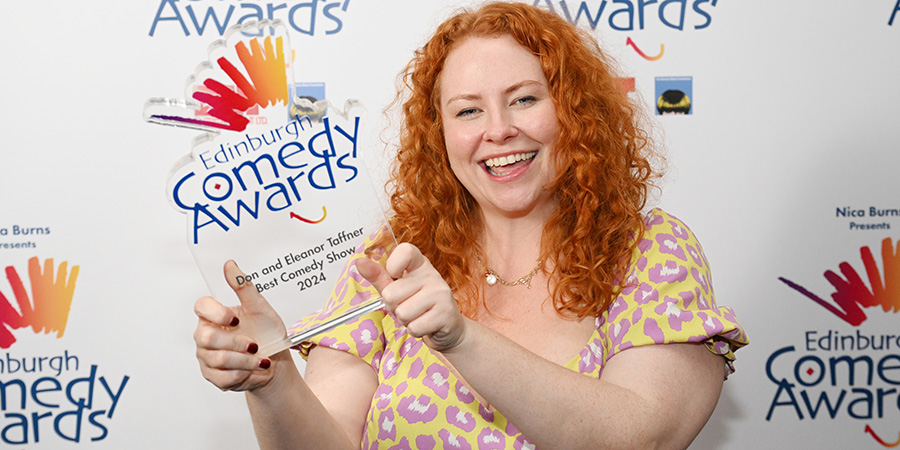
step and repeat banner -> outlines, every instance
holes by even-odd
[[[150,124],[144,118],[149,98],[188,99],[186,89],[209,69],[232,25],[280,19],[289,50],[289,94],[310,100],[279,133],[278,140],[305,126],[299,115],[321,114],[326,99],[349,119],[308,138],[344,139],[346,157],[319,171],[330,181],[364,170],[381,193],[396,129],[381,112],[394,98],[397,74],[440,21],[469,2],[369,0],[146,0],[40,1],[0,3],[0,107],[0,269],[0,439],[4,448],[73,449],[256,448],[242,394],[220,392],[201,377],[193,350],[194,300],[211,292],[190,248],[198,229],[227,228],[255,212],[245,203],[190,219],[171,199],[172,179],[195,153],[194,165],[222,166],[242,150],[276,142],[276,134],[256,133],[223,143],[201,130]],[[900,0],[841,1],[633,0],[529,0],[590,31],[618,61],[624,87],[641,103],[666,156],[667,173],[654,202],[692,226],[711,260],[718,302],[735,308],[752,343],[737,353],[737,372],[727,381],[715,414],[691,449],[823,448],[882,449],[900,444],[900,62]],[[302,306],[282,308],[287,322],[326,300],[330,266],[336,265],[363,229],[349,226],[323,236],[320,245],[306,246],[285,236],[283,254],[273,253],[249,272],[265,290],[283,283],[306,284]],[[293,183],[259,189],[268,208],[277,211],[301,197]],[[212,199],[247,179],[228,179],[222,172],[192,187]],[[296,224],[322,221],[331,212],[317,206],[296,216]],[[251,108],[245,116],[263,131],[271,118]],[[201,108],[190,112],[201,123],[213,114]],[[272,153],[287,169],[292,154]],[[365,127],[355,128],[357,114],[365,115]]]

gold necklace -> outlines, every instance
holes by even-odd
[[[486,270],[483,276],[484,276],[486,282],[489,286],[493,286],[499,283],[506,286],[514,286],[522,284],[526,285],[529,290],[531,287],[531,281],[533,277],[541,267],[543,265],[539,259],[537,265],[527,274],[512,282],[504,280],[492,269],[485,265]],[[481,262],[480,257],[478,257],[479,262]]]

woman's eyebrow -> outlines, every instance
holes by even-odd
[[[543,85],[539,81],[533,80],[522,80],[504,89],[504,94],[508,94],[514,92],[519,89],[526,86],[531,85]],[[460,94],[449,98],[449,99],[444,103],[448,105],[455,101],[464,100],[476,100],[481,99],[481,95],[475,94]]]

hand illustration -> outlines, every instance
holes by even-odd
[[[840,263],[839,268],[842,276],[829,269],[823,275],[836,290],[831,295],[837,307],[827,302],[805,288],[782,277],[778,279],[820,305],[853,326],[858,326],[867,319],[863,308],[881,306],[885,312],[900,310],[900,240],[895,251],[890,238],[882,240],[882,254],[884,269],[884,278],[882,278],[872,253],[868,246],[862,246],[860,252],[871,289],[866,284],[854,268],[847,262]]]
[[[19,310],[14,309],[7,298],[0,291],[0,348],[8,348],[17,341],[10,330],[24,327],[30,325],[35,333],[44,332],[44,333],[57,332],[57,339],[64,335],[74,293],[75,283],[79,273],[79,266],[73,266],[69,274],[67,262],[62,262],[58,267],[55,281],[53,271],[53,258],[45,259],[43,272],[37,256],[28,260],[28,269],[33,298],[31,300],[15,267],[10,266],[6,268],[6,274],[13,291]]]
[[[233,47],[238,57],[241,67],[247,76],[233,63],[223,56],[214,61],[222,73],[214,73],[212,62],[203,64],[206,69],[199,73],[188,88],[194,101],[183,101],[171,99],[150,99],[145,106],[144,115],[146,120],[155,123],[208,130],[244,131],[250,121],[244,113],[254,106],[266,107],[279,102],[289,105],[287,70],[287,59],[283,36],[279,33],[278,37],[253,38],[249,40],[249,49],[245,40],[238,40]],[[213,78],[225,79],[223,72],[233,85],[229,86]],[[275,29],[260,22],[257,26],[262,30]],[[204,116],[204,110],[209,119],[196,118]],[[235,37],[241,34],[232,33]]]

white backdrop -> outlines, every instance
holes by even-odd
[[[1,438],[10,448],[205,449],[256,447],[241,394],[221,393],[202,379],[193,355],[193,301],[207,291],[185,243],[184,218],[167,204],[164,185],[171,166],[188,152],[196,132],[146,124],[141,117],[144,101],[155,96],[183,98],[185,81],[219,32],[215,23],[202,21],[212,9],[220,23],[232,7],[231,23],[256,10],[295,23],[290,36],[298,57],[297,82],[322,82],[333,104],[357,97],[369,108],[371,138],[367,159],[377,183],[384,178],[385,160],[376,132],[385,126],[378,113],[393,97],[395,76],[437,23],[461,3],[329,0],[274,3],[209,0],[142,0],[138,2],[91,1],[0,2],[0,92],[2,147],[0,169],[0,291],[12,306],[0,316],[9,329],[20,312],[13,273],[18,274],[30,296],[29,258],[79,267],[67,321],[64,295],[39,294],[33,306],[47,315],[27,315],[0,350]],[[657,204],[687,222],[701,239],[712,265],[718,302],[734,307],[751,337],[751,345],[737,353],[737,373],[728,380],[715,415],[692,449],[820,448],[880,449],[898,441],[900,412],[899,272],[884,267],[883,239],[895,248],[900,237],[900,143],[900,2],[681,0],[640,2],[629,0],[542,1],[537,1],[591,29],[620,63],[624,77],[634,77],[636,92],[652,114],[666,79],[679,76],[690,87],[691,114],[654,116],[671,166]],[[810,299],[813,295],[829,305],[866,305],[855,327]],[[822,274],[829,270],[846,277],[854,271],[862,281],[834,285]],[[859,251],[871,248],[874,264],[866,267]]]

